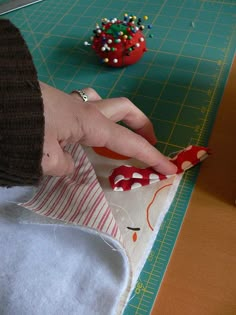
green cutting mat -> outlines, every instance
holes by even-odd
[[[236,46],[236,1],[152,0],[46,0],[42,2],[7,15],[22,31],[33,55],[39,73],[40,79],[68,92],[74,89],[92,86],[104,97],[127,96],[149,116],[153,122],[159,139],[158,148],[166,154],[177,151],[190,144],[206,145],[211,131],[229,72]],[[171,208],[166,217],[125,312],[125,315],[135,314],[140,315],[150,314],[152,306],[158,291],[185,214],[198,171],[197,167],[185,175]],[[83,42],[90,39],[95,24],[102,18],[122,17],[125,12],[141,17],[148,14],[152,28],[147,35],[147,45],[149,50],[138,64],[122,69],[104,68],[89,47],[84,47]],[[153,38],[149,38],[148,34],[153,34]]]

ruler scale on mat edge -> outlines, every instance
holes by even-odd
[[[124,315],[149,315],[151,311],[162,282],[166,270],[178,236],[180,232],[180,228],[183,222],[195,183],[199,172],[200,166],[198,166],[184,175],[172,204],[166,215],[148,258],[141,272],[136,285],[133,291],[129,302],[124,312]],[[219,77],[218,84],[211,98],[211,103],[208,110],[209,114],[208,120],[204,125],[202,129],[202,137],[198,139],[198,144],[207,145],[211,132],[224,90],[226,82],[225,81],[224,76]],[[220,71],[221,75],[224,72],[228,74],[230,70],[231,65],[227,64],[226,62],[232,43],[233,35],[228,48],[228,54],[225,54]],[[172,233],[168,236],[168,229],[171,228]],[[173,215],[175,218],[175,222],[171,223]]]
[[[0,15],[2,15],[13,11],[30,5],[43,1],[44,0],[7,0],[9,1],[4,1],[2,4],[0,1]]]

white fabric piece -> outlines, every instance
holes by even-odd
[[[35,224],[19,224],[22,213],[26,212],[13,204],[17,201],[23,201],[27,194],[31,194],[31,190],[19,188],[7,189],[0,188],[0,195],[0,315],[74,315],[94,314],[101,315],[115,314],[120,299],[128,284],[129,278],[128,261],[124,251],[116,240],[111,239],[104,235],[99,236],[94,231],[69,225]]]

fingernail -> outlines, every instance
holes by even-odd
[[[153,137],[150,141],[150,142],[154,147],[157,143],[158,142],[156,137],[154,135]]]
[[[171,163],[171,166],[173,170],[172,172],[171,170],[171,174],[176,174],[178,170],[177,166],[175,164]]]

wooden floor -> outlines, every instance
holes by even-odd
[[[201,169],[182,228],[163,282],[151,315],[167,315],[236,315],[236,209],[235,205],[236,193],[236,57],[235,59],[213,130],[209,145],[214,153],[202,164]]]

